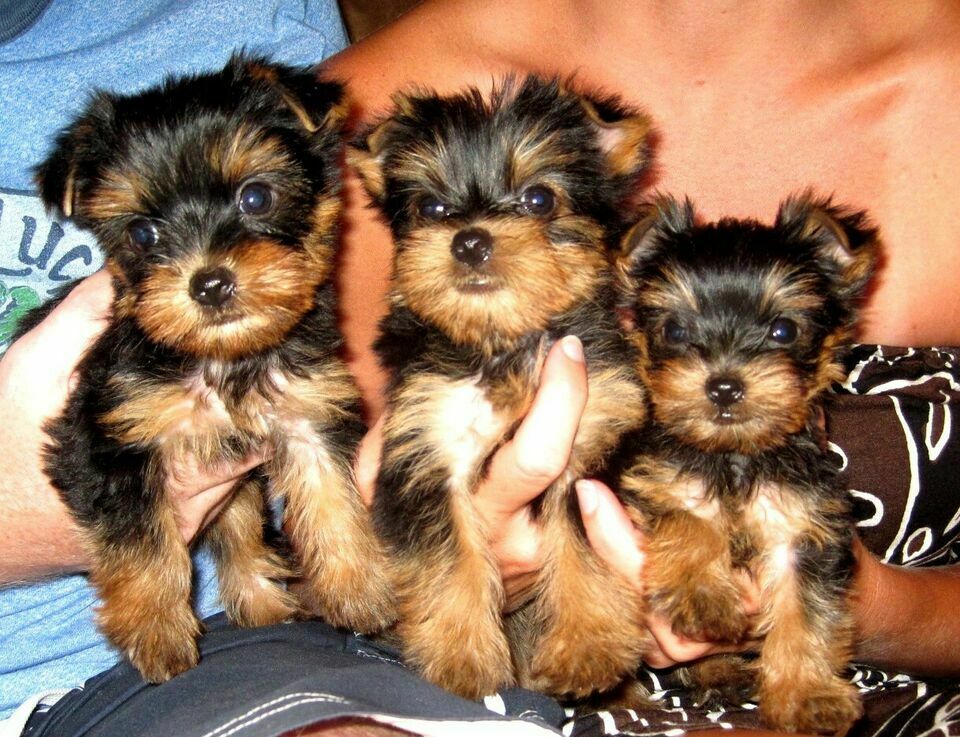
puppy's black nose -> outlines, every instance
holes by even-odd
[[[477,267],[489,260],[493,249],[493,239],[488,231],[478,228],[470,228],[457,232],[453,238],[451,248],[453,255],[459,262],[472,267]]]
[[[711,401],[719,407],[728,407],[738,402],[743,398],[744,390],[743,384],[739,380],[728,377],[714,377],[709,380],[706,385],[706,392]]]
[[[212,307],[221,307],[231,300],[236,288],[236,277],[231,271],[223,267],[200,271],[194,274],[190,281],[189,290],[191,297],[201,305]]]

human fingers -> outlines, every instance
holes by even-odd
[[[649,613],[647,619],[647,626],[653,638],[652,646],[644,656],[644,660],[653,667],[669,667],[711,655],[726,653],[742,652],[756,648],[759,640],[749,637],[736,643],[712,641],[705,638],[695,638],[679,635],[673,630],[672,623],[665,617],[656,613]],[[751,622],[755,620],[761,609],[759,585],[748,572],[744,571],[736,574],[740,589],[742,610]]]
[[[642,545],[642,537],[611,490],[605,485],[595,480],[579,480],[575,486],[582,519],[588,540],[596,553],[610,566],[642,593],[644,555]],[[652,613],[646,619],[647,626],[652,636],[652,646],[644,656],[644,660],[653,667],[667,667],[703,656],[710,650],[711,644],[694,641],[675,635],[668,620]]]
[[[532,516],[529,504],[565,469],[587,395],[586,370],[581,342],[575,336],[568,336],[553,346],[547,355],[541,375],[541,383],[529,411],[512,439],[495,454],[473,500],[487,527],[492,552],[499,565],[509,599],[517,599],[528,586],[531,576],[541,565],[540,530]]]
[[[615,571],[619,573],[642,593],[642,573],[644,560],[642,537],[611,490],[605,485],[595,480],[579,480],[575,486],[582,519],[588,540],[596,553]]]
[[[57,373],[56,377],[65,387],[72,373],[83,354],[107,326],[113,295],[111,277],[107,271],[99,271],[77,284],[63,301],[38,325],[24,336],[10,350],[29,351],[33,364],[54,367]]]
[[[541,375],[541,382],[530,409],[511,440],[496,453],[490,463],[487,475],[477,491],[475,501],[491,528],[495,531],[502,522],[522,509],[546,489],[566,467],[581,415],[587,399],[587,379],[582,345],[576,336],[567,336],[553,346],[547,355]]]
[[[104,270],[81,281],[59,305],[40,323],[9,347],[4,362],[4,388],[9,395],[16,398],[41,425],[42,421],[61,412],[71,387],[71,378],[80,358],[107,325],[109,309],[113,298],[110,275]]]
[[[596,480],[581,480],[575,485],[586,534],[593,549],[609,566],[642,591],[644,558],[642,537],[611,490]],[[643,658],[647,664],[658,668],[669,667],[713,654],[742,651],[753,646],[755,642],[725,643],[693,639],[676,634],[667,618],[656,613],[649,613],[645,621],[652,636],[651,646]],[[759,612],[759,591],[755,581],[745,572],[738,575],[743,598],[744,613],[752,617]]]
[[[251,470],[266,461],[266,452],[258,451],[236,462],[218,464],[207,467],[201,466],[193,456],[173,464],[168,475],[166,492],[173,505],[179,528],[184,539],[188,543],[214,519],[229,499],[237,483]]]
[[[80,358],[106,325],[112,293],[109,273],[99,272],[78,284],[63,302],[40,323],[10,346],[0,358],[0,403],[4,408],[4,422],[0,424],[0,446],[11,460],[0,473],[0,498],[7,494],[16,503],[5,508],[5,531],[11,531],[0,543],[0,582],[84,569],[88,561],[78,528],[44,470],[44,449],[50,439],[44,429],[48,421],[63,411],[71,385],[71,377]]]

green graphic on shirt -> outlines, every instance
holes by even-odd
[[[0,281],[0,345],[9,341],[14,332],[19,321],[26,313],[40,305],[42,301],[36,292],[28,286],[15,286],[8,289],[4,283]]]

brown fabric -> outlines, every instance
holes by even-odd
[[[893,565],[941,565],[957,562],[960,552],[960,348],[911,349],[864,345],[856,347],[847,361],[848,377],[828,399],[827,426],[831,449],[857,502],[858,531],[868,548]],[[856,665],[849,673],[864,698],[865,715],[849,733],[849,737],[907,737],[960,735],[960,683],[953,681],[925,682]],[[580,716],[563,731],[573,737],[604,735],[674,735],[706,729],[761,727],[754,704],[728,705],[710,712],[694,704],[673,673],[644,670],[639,676],[657,700],[656,707],[637,712],[623,709]]]
[[[900,565],[938,565],[957,561],[960,554],[960,403],[960,350],[951,348],[909,349],[859,345],[848,360],[849,376],[831,398],[828,410],[828,434],[852,493],[858,501],[858,531],[868,548],[890,563]]]

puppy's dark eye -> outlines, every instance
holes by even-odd
[[[668,345],[675,346],[681,345],[687,341],[688,337],[687,329],[677,321],[671,318],[664,324],[663,331],[663,336],[664,340]]]
[[[418,208],[419,215],[425,219],[434,220],[441,220],[449,215],[449,207],[444,203],[433,197],[425,197],[420,202]]]
[[[553,193],[548,187],[536,185],[528,188],[521,194],[520,204],[523,210],[530,214],[537,216],[543,216],[549,214],[554,209],[555,203],[555,198]]]
[[[159,235],[156,226],[151,220],[144,218],[136,218],[127,225],[127,232],[131,245],[139,249],[147,249],[155,246],[158,241]]]
[[[257,182],[253,182],[245,185],[240,189],[238,200],[238,207],[242,213],[255,216],[264,214],[270,211],[273,204],[273,195],[271,189],[265,184]]]
[[[768,335],[775,342],[781,345],[787,345],[791,344],[797,339],[798,333],[798,326],[793,320],[786,318],[778,318],[771,324]]]

